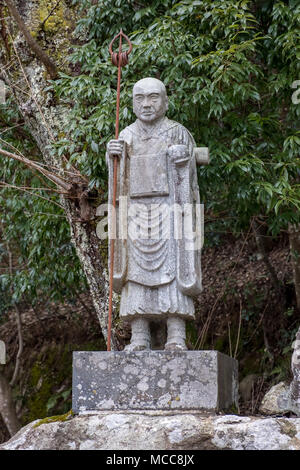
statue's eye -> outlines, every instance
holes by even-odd
[[[143,96],[136,96],[135,98],[137,102],[142,102],[143,98]]]

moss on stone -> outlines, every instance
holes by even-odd
[[[31,421],[39,416],[45,417],[47,413],[46,407],[49,397],[51,394],[52,385],[48,375],[45,368],[40,361],[36,361],[32,367],[29,382],[29,386],[32,391],[29,396],[27,406],[29,410],[26,416],[27,421]]]
[[[47,424],[55,422],[63,422],[68,420],[75,415],[71,409],[70,411],[64,414],[60,415],[53,416],[51,417],[47,417],[38,421],[39,422],[35,423],[33,427],[36,428],[43,424]]]
[[[23,425],[40,418],[46,420],[50,413],[57,413],[58,416],[63,416],[65,412],[71,408],[71,393],[63,393],[71,390],[72,376],[72,352],[75,350],[83,350],[88,351],[105,349],[105,345],[102,338],[97,341],[84,344],[70,344],[63,346],[57,345],[53,346],[45,352],[41,352],[36,358],[29,372],[26,388],[25,400],[23,402],[28,411],[24,413],[22,420]]]

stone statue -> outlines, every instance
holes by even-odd
[[[300,416],[300,327],[297,333],[295,342],[293,343],[294,347],[292,358],[292,364],[291,364],[293,376],[293,380],[290,386],[290,390],[291,398],[292,402],[297,406],[298,413]]]
[[[291,364],[293,379],[289,387],[284,387],[282,393],[278,396],[277,403],[279,411],[285,413],[290,411],[300,417],[300,327],[297,333],[295,341],[294,341],[292,346],[294,350],[292,355]]]
[[[193,298],[201,292],[201,263],[200,256],[202,243],[199,191],[197,179],[196,163],[208,163],[208,158],[201,156],[189,131],[180,124],[167,118],[168,100],[164,83],[154,78],[144,78],[136,83],[133,88],[133,111],[137,117],[136,121],[121,132],[118,140],[112,140],[108,143],[106,160],[109,168],[109,202],[112,203],[113,171],[113,158],[118,157],[116,218],[112,219],[112,209],[109,215],[111,237],[115,231],[115,246],[113,284],[114,291],[121,294],[120,317],[131,324],[131,342],[125,349],[129,351],[137,351],[151,348],[150,323],[163,321],[167,328],[166,350],[186,350],[186,319],[194,319],[194,307]]]

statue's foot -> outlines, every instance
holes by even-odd
[[[150,346],[149,345],[135,342],[133,342],[124,347],[124,351],[129,352],[141,351],[145,350],[149,350],[150,348]]]
[[[165,350],[170,351],[185,351],[188,349],[186,345],[185,341],[176,342],[174,341],[170,341],[172,342],[167,342],[165,345]]]

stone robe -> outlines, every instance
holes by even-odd
[[[201,292],[201,264],[200,260],[202,236],[200,218],[196,219],[196,210],[200,209],[199,192],[194,151],[195,143],[189,132],[181,125],[164,117],[159,123],[149,129],[143,127],[139,119],[120,133],[119,139],[125,142],[123,154],[118,161],[118,172],[116,222],[116,232],[113,287],[116,292],[121,293],[120,316],[127,320],[144,315],[148,318],[159,319],[163,316],[176,315],[186,319],[194,319],[194,306],[192,298]],[[188,147],[188,157],[175,164],[167,153],[169,146],[182,143]],[[113,159],[106,157],[109,168],[109,202],[112,203]],[[189,227],[196,235],[182,233],[184,219],[189,221]],[[190,207],[190,217],[183,216],[180,210],[185,207]],[[110,236],[113,227],[110,210]]]

